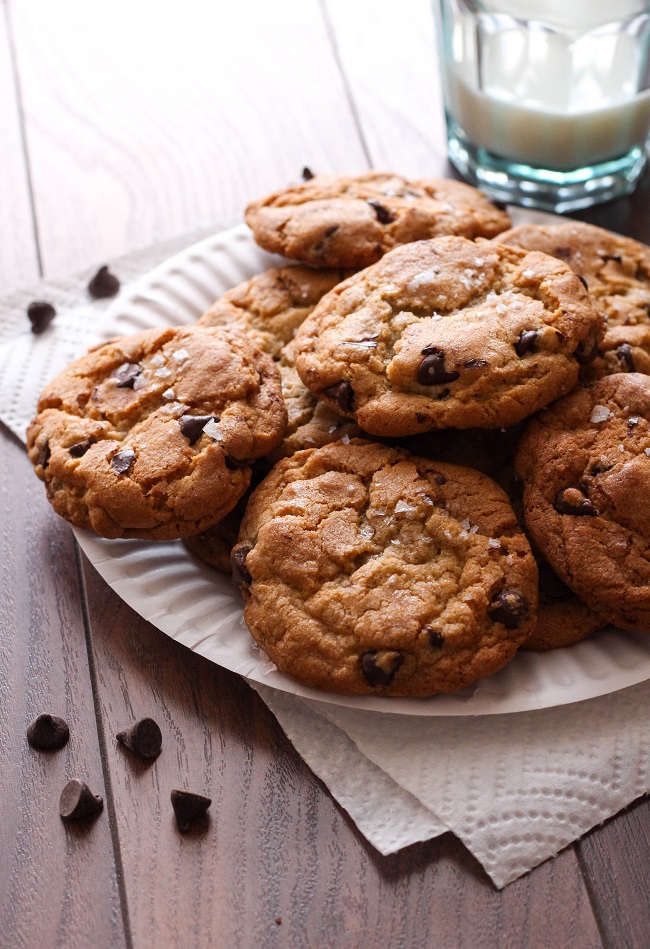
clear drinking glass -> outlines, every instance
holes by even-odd
[[[435,0],[450,159],[464,177],[497,199],[560,212],[582,208],[631,192],[644,168],[650,124],[650,0],[631,0]]]

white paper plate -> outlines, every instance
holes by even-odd
[[[348,697],[304,688],[278,672],[253,642],[245,625],[241,600],[229,580],[194,560],[181,542],[106,541],[82,530],[74,530],[81,547],[103,578],[133,609],[166,634],[210,660],[252,680],[306,698],[345,706],[403,714],[434,716],[498,714],[527,711],[586,700],[625,688],[650,678],[650,635],[608,630],[570,648],[547,653],[519,652],[513,661],[499,673],[453,695],[419,699]],[[116,300],[107,314],[103,332],[106,339],[154,327],[192,323],[218,297],[233,286],[281,260],[262,252],[253,242],[249,231],[242,226],[194,245],[150,273]]]

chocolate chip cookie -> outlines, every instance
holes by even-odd
[[[374,435],[403,436],[438,428],[496,428],[512,426],[575,387],[580,365],[596,345],[603,331],[602,318],[595,310],[581,282],[566,264],[549,256],[485,241],[472,242],[461,237],[445,237],[398,247],[373,266],[345,280],[324,297],[298,331],[295,342],[296,366],[304,383],[334,410],[354,418],[364,430]]]
[[[594,354],[594,362],[583,370],[584,378],[596,378],[619,372],[641,372],[650,375],[650,248],[634,240],[585,223],[572,222],[547,226],[523,225],[501,234],[498,241],[529,250],[542,251],[564,261],[584,279],[595,307],[603,316],[607,324],[605,335]]]
[[[516,457],[516,470],[523,482],[526,526],[534,542],[560,579],[603,618],[625,628],[650,631],[650,378],[640,373],[615,374],[579,388],[530,421],[522,437]]]
[[[408,180],[398,175],[374,171],[350,177],[317,176],[298,185],[278,191],[249,205],[245,216],[258,244],[266,249],[317,267],[364,267],[377,261],[385,253],[398,245],[436,236],[454,234],[472,238],[480,236],[493,237],[510,226],[509,216],[493,204],[480,192],[468,185],[449,179]]]
[[[232,559],[234,577],[245,597],[245,619],[254,637],[281,671],[309,686],[341,693],[421,696],[456,690],[503,667],[534,627],[537,599],[537,571],[530,549],[504,493],[489,478],[471,469],[424,460],[390,447],[358,439],[302,452],[280,462],[252,495]]]
[[[38,403],[38,413],[27,431],[28,454],[55,510],[74,524],[111,538],[169,539],[194,534],[223,518],[246,490],[251,476],[250,461],[270,452],[283,438],[286,419],[279,374],[272,360],[241,334],[214,328],[184,327],[142,332],[115,340],[78,359],[45,388]]]

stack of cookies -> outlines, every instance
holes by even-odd
[[[44,390],[28,434],[29,455],[57,513],[108,538],[184,539],[195,556],[232,575],[245,600],[245,618],[253,636],[281,671],[309,686],[341,693],[424,696],[456,690],[502,668],[520,647],[542,649],[568,645],[610,622],[628,629],[650,630],[650,375],[650,250],[634,241],[579,223],[509,229],[509,216],[472,187],[452,181],[417,180],[375,172],[348,178],[315,177],[249,205],[245,216],[260,246],[298,261],[263,273],[226,293],[193,326],[145,332],[113,341],[76,361]]]

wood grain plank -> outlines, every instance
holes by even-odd
[[[650,906],[647,898],[650,887],[650,800],[646,798],[637,802],[621,814],[586,836],[578,845],[580,861],[602,932],[609,945],[617,947],[644,947],[650,945]]]
[[[109,739],[107,757],[112,779],[133,940],[137,949],[162,945],[199,946],[223,945],[242,946],[402,947],[513,946],[561,946],[596,949],[601,943],[574,854],[570,849],[499,894],[472,857],[451,835],[404,851],[392,857],[381,857],[365,840],[296,753],[265,706],[239,677],[219,668],[177,644],[136,616],[86,563],[84,567],[101,714],[110,737],[136,716],[153,715],[163,730],[163,752],[153,764],[140,764]],[[169,801],[170,790],[178,786],[209,794],[213,801],[208,827],[182,837],[176,830]]]
[[[199,0],[187,0],[182,4],[162,4],[155,0],[116,0],[109,7],[72,0],[21,0],[12,10],[45,274],[60,273],[190,229],[240,219],[245,203],[298,177],[304,164],[329,172],[360,171],[366,164],[317,0],[286,0],[281,9],[259,0],[209,4]]]
[[[8,28],[6,7],[0,3],[0,149],[2,172],[0,176],[0,292],[33,282],[39,275],[38,260],[29,194],[27,167],[21,137],[19,103],[14,73],[12,66],[13,61]]]
[[[446,137],[431,0],[402,0],[398,9],[393,3],[381,2],[372,4],[372,11],[364,0],[322,0],[334,36],[339,58],[359,119],[369,154],[375,167],[393,170],[408,176],[435,176],[450,173],[446,159]]]
[[[93,824],[65,825],[58,815],[59,794],[71,776],[85,779],[95,793],[105,794],[72,537],[68,527],[51,513],[42,485],[35,478],[21,446],[11,437],[0,431],[0,508],[2,515],[0,522],[0,710],[0,944],[9,947],[87,947],[113,949],[125,945],[112,843],[106,808]],[[29,722],[44,710],[61,715],[70,723],[71,739],[60,752],[36,752],[29,747],[24,733]]]

